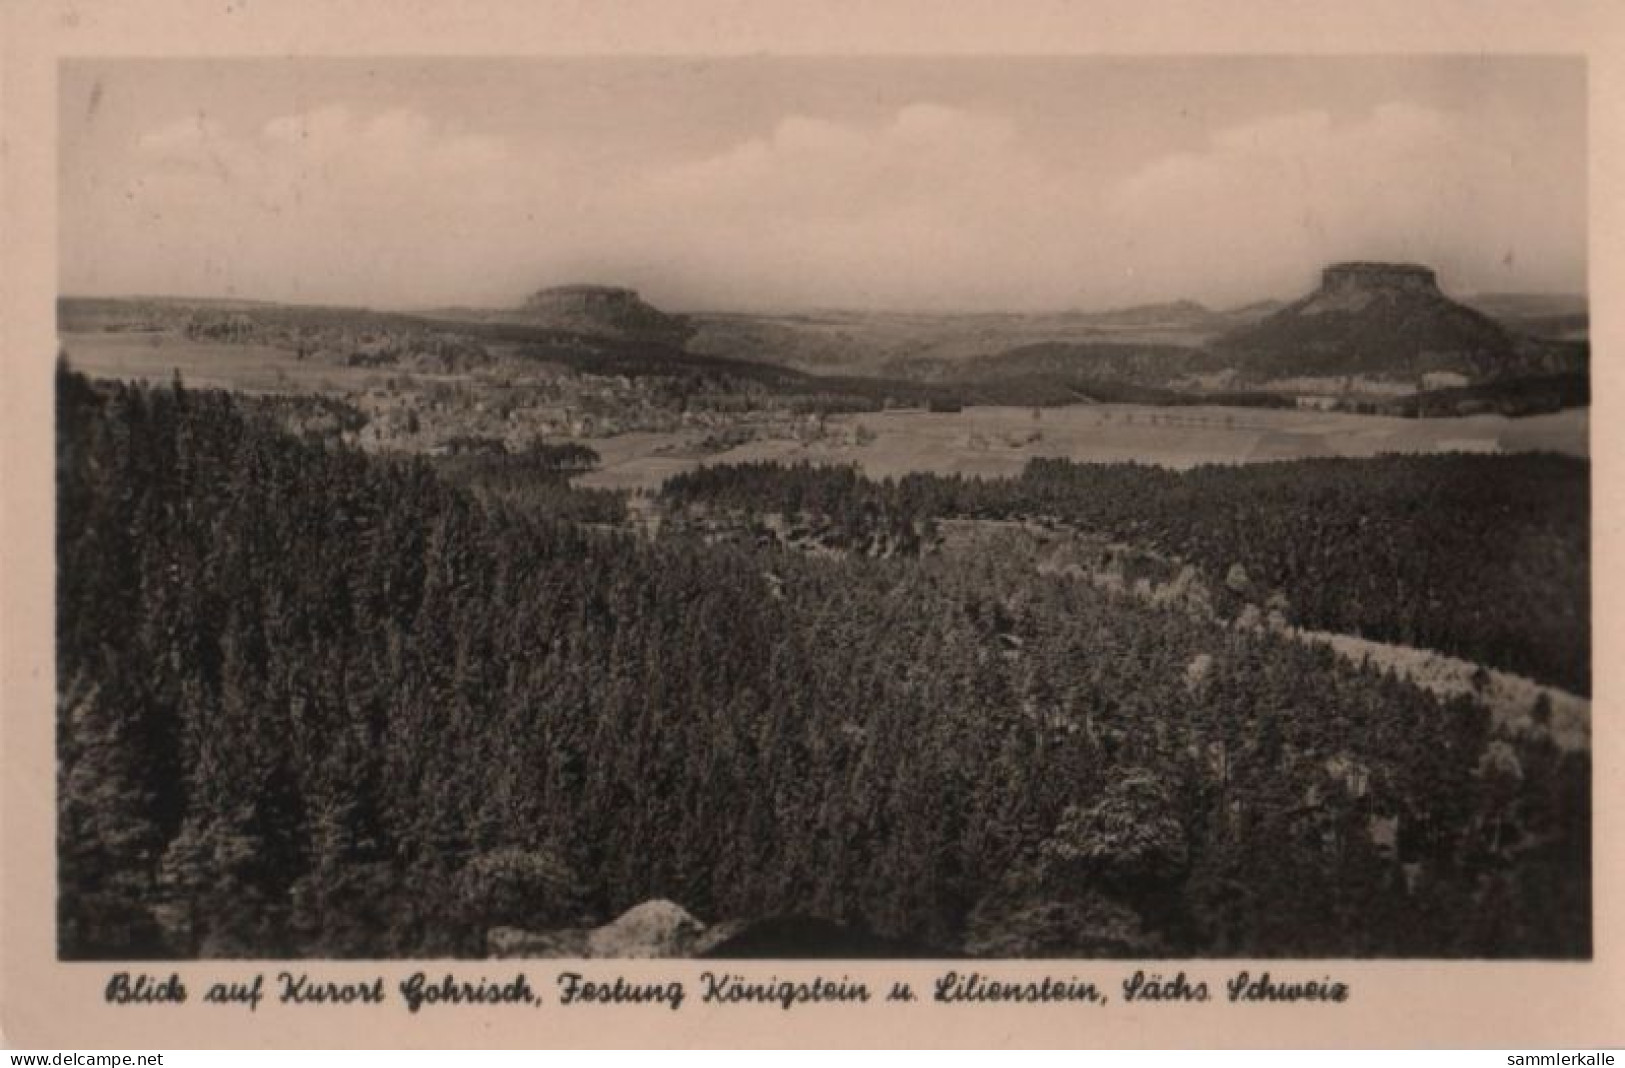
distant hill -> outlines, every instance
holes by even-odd
[[[1582,341],[1589,337],[1589,301],[1584,294],[1540,293],[1487,293],[1461,298],[1464,303],[1495,319],[1515,332],[1540,337]]]
[[[685,317],[666,313],[643,300],[636,290],[622,287],[591,285],[570,285],[540,289],[526,298],[514,317],[520,321],[585,334],[600,334],[680,345],[693,335],[693,327]]]
[[[165,333],[200,341],[271,346],[318,365],[397,366],[407,370],[460,373],[506,360],[532,360],[586,374],[683,379],[686,389],[776,393],[818,411],[869,410],[886,405],[977,404],[1054,405],[1085,401],[1256,403],[1303,394],[1361,395],[1385,412],[1416,391],[1442,391],[1405,409],[1494,410],[1516,415],[1584,402],[1589,351],[1583,298],[1540,294],[1488,294],[1457,302],[1440,291],[1433,270],[1411,264],[1347,263],[1327,267],[1318,290],[1290,304],[1267,301],[1216,311],[1188,299],[1100,312],[996,313],[865,312],[668,314],[622,286],[575,285],[542,289],[509,309],[446,308],[404,313],[368,309],[185,298],[59,298],[58,319],[62,331]]]
[[[1486,314],[1449,298],[1439,289],[1434,271],[1418,265],[1357,262],[1327,266],[1319,289],[1252,324],[1228,332],[1212,342],[1215,351],[1232,360],[1246,377],[1361,375],[1413,379],[1427,372],[1455,372],[1475,382],[1515,375],[1576,370],[1584,361],[1583,352],[1518,336]]]

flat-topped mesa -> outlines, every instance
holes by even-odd
[[[1451,372],[1473,381],[1563,369],[1546,365],[1539,353],[1526,353],[1500,324],[1441,293],[1434,269],[1415,264],[1354,261],[1323,267],[1320,286],[1311,293],[1252,324],[1242,326],[1212,341],[1213,349],[1233,355],[1239,370],[1255,379],[1370,375],[1391,380],[1418,381],[1429,372]]]
[[[1434,294],[1439,293],[1436,275],[1432,269],[1420,265],[1356,261],[1330,265],[1322,271],[1322,289],[1330,293],[1378,289]]]

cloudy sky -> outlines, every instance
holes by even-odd
[[[60,72],[61,287],[65,293],[225,296],[402,307],[442,304],[503,305],[542,285],[587,281],[633,285],[671,309],[858,307],[948,310],[1095,308],[1184,297],[1222,306],[1303,291],[1324,262],[1355,257],[1428,262],[1451,292],[1585,289],[1585,80],[1576,60],[1466,57],[1395,59],[724,59],[68,61]]]

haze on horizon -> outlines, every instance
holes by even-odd
[[[536,287],[583,282],[629,285],[668,310],[857,308],[950,311],[1093,309],[1184,298],[1222,307],[1307,291],[1326,262],[1350,259],[1410,260],[1435,267],[1447,292],[1586,290],[1586,98],[1583,60],[1533,57],[756,59],[397,59],[69,60],[60,68],[60,288],[68,295],[182,295],[397,307],[512,304]]]

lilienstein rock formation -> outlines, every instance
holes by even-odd
[[[517,311],[517,318],[526,322],[581,333],[660,342],[679,347],[693,335],[695,329],[686,317],[667,313],[644,301],[636,290],[618,286],[596,285],[569,285],[541,289],[530,295]]]

